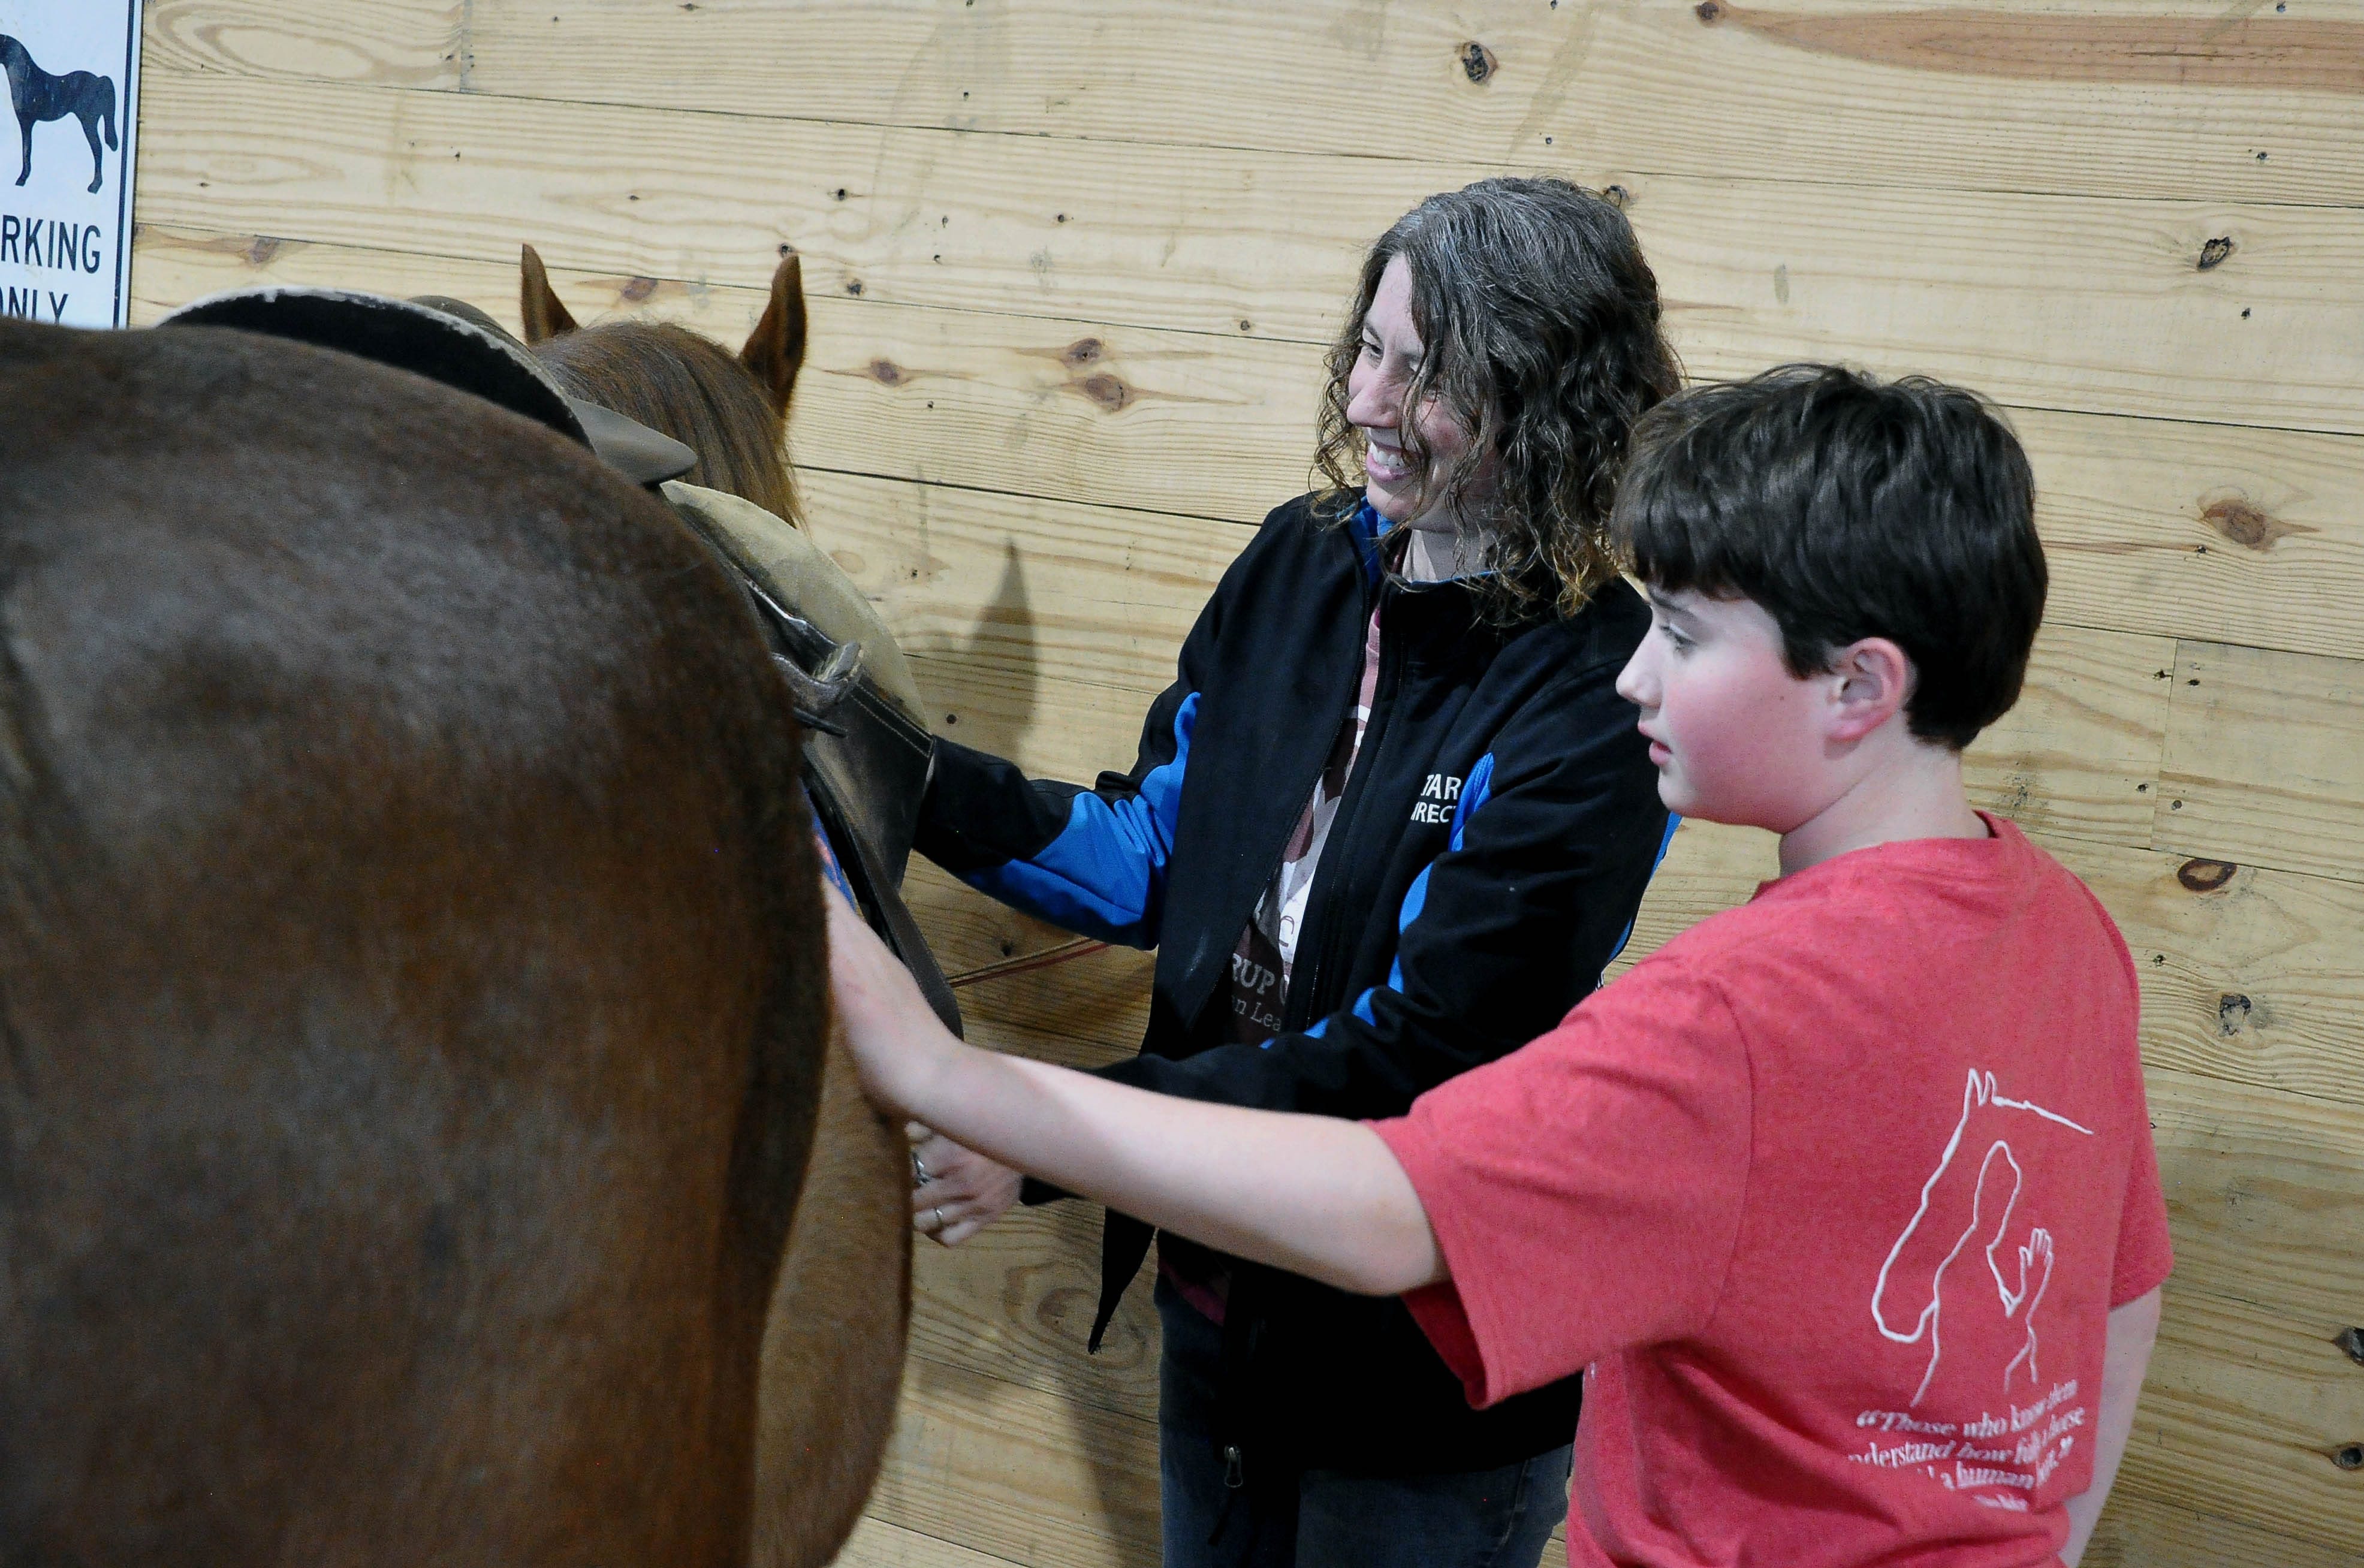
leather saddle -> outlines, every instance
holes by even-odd
[[[914,975],[937,1015],[956,1035],[963,1029],[953,994],[899,894],[933,758],[923,705],[905,658],[860,591],[808,536],[742,497],[674,482],[698,461],[693,449],[596,404],[568,396],[531,352],[475,306],[435,296],[408,301],[352,291],[263,285],[210,296],[172,312],[158,326],[226,326],[350,352],[476,395],[546,426],[587,448],[627,478],[661,495],[725,568],[754,606],[783,678],[783,701],[805,728],[805,785],[818,829],[852,900]]]

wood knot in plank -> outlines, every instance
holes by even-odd
[[[656,293],[659,285],[657,280],[652,277],[636,275],[624,284],[620,291],[620,296],[624,301],[636,304],[644,302]]]
[[[245,250],[245,257],[250,265],[259,268],[266,266],[276,257],[285,243],[282,239],[266,236],[256,236]]]
[[[1480,42],[1473,39],[1465,42],[1460,52],[1460,62],[1465,74],[1470,83],[1482,84],[1495,72],[1498,63],[1496,56]]]
[[[2334,1342],[2351,1361],[2364,1366],[2364,1328],[2350,1326],[2335,1338]]]
[[[907,379],[906,373],[893,361],[884,358],[872,361],[866,368],[871,377],[884,385],[890,386],[898,385]]]
[[[2249,1021],[2254,1009],[2250,998],[2245,995],[2226,992],[2220,996],[2218,1007],[2218,1028],[2220,1035],[2228,1039],[2237,1035]]]
[[[2222,498],[2204,506],[2200,519],[2230,542],[2261,552],[2269,550],[2280,539],[2297,534],[2318,531],[2306,526],[2283,522],[2240,496]]]
[[[2186,862],[2177,871],[2177,879],[2183,887],[2193,893],[2205,894],[2220,890],[2229,884],[2239,869],[2238,864],[2218,860],[2194,858]]]
[[[2231,256],[2236,249],[2236,242],[2230,235],[2208,239],[2202,247],[2197,262],[2197,270],[2203,272],[2216,268]]]
[[[1080,367],[1097,362],[1104,354],[1104,343],[1096,338],[1086,337],[1068,346],[1061,355],[1062,361],[1072,367]]]
[[[1087,1330],[1097,1304],[1096,1294],[1076,1285],[1051,1286],[1035,1304],[1033,1314],[1037,1327],[1055,1337],[1065,1331],[1072,1332],[1077,1324]]]
[[[1094,402],[1111,413],[1120,412],[1128,406],[1133,395],[1131,389],[1116,375],[1104,373],[1088,377],[1080,383],[1080,390]]]
[[[2336,1468],[2351,1472],[2364,1468],[2364,1444],[2352,1443],[2342,1446],[2330,1455]]]
[[[1695,8],[1695,15],[1701,23],[1712,25],[1724,15],[1724,7],[1720,0],[1702,0]]]
[[[1603,188],[1601,193],[1604,198],[1621,211],[1625,210],[1632,200],[1630,191],[1621,183],[1611,183]]]

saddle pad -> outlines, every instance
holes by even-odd
[[[764,584],[778,601],[807,619],[835,642],[859,642],[864,651],[863,667],[879,692],[922,730],[928,729],[923,701],[904,654],[859,588],[810,537],[770,512],[740,496],[675,481],[662,485],[662,495],[733,557],[735,565]]]
[[[662,494],[697,533],[774,602],[831,644],[860,644],[863,661],[844,700],[835,711],[842,733],[815,728],[805,736],[806,788],[825,843],[832,849],[853,899],[910,971],[937,1015],[956,1036],[963,1028],[953,992],[899,893],[933,759],[920,692],[901,651],[858,588],[812,539],[773,514],[739,496],[675,482],[663,485]],[[813,652],[773,628],[787,656],[801,659]]]

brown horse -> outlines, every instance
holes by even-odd
[[[909,1191],[907,1147],[898,1130],[877,1117],[859,1093],[850,1057],[832,1044],[809,1179],[781,1274],[765,1344],[755,1562],[764,1568],[824,1560],[854,1525],[891,1429],[909,1318]],[[528,344],[570,395],[602,405],[684,442],[701,455],[684,481],[735,494],[793,523],[801,523],[783,453],[786,417],[807,348],[807,317],[798,259],[793,252],[776,265],[764,315],[736,358],[705,338],[671,324],[622,319],[581,328],[552,286],[541,258],[530,243],[521,249],[520,314]],[[803,1445],[833,1417],[837,1440],[820,1451]],[[796,1500],[822,1496],[851,1501],[834,1515]],[[831,1468],[829,1484],[817,1485],[808,1468],[817,1462]]]
[[[16,411],[0,472],[0,1562],[43,1564],[456,1562],[742,1564],[757,1540],[780,1562],[823,1562],[870,1478],[836,1436],[854,1395],[817,1402],[806,1384],[842,1331],[779,1278],[822,1088],[825,997],[816,871],[781,686],[739,590],[666,508],[552,432],[449,389],[331,352],[212,328],[97,335],[0,321],[0,402]],[[898,1148],[870,1270],[907,1237]],[[775,1468],[755,1501],[758,1409]]]
[[[792,481],[783,457],[786,417],[806,350],[807,318],[798,257],[790,252],[775,268],[765,310],[737,358],[705,338],[673,324],[624,318],[581,328],[551,285],[544,264],[531,245],[522,247],[520,311],[525,340],[571,395],[601,405],[683,442],[700,454],[700,464],[683,477],[688,483],[741,495],[793,524],[801,520]]]

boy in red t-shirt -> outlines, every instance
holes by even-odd
[[[2015,701],[2046,591],[2025,459],[2005,425],[1972,395],[1919,380],[1879,385],[1845,370],[1801,365],[1678,397],[1644,422],[1617,521],[1654,606],[1654,633],[1622,676],[1674,811],[1780,832],[1781,878],[1669,943],[1519,1052],[1431,1091],[1402,1118],[1372,1126],[1185,1103],[956,1044],[858,923],[832,914],[840,1013],[874,1097],[971,1147],[1222,1251],[1369,1294],[1399,1293],[1478,1404],[1589,1368],[1569,1536],[1572,1564],[2036,1567],[2081,1556],[2124,1451],[2171,1261],[2140,1074],[2132,961],[2093,895],[2011,825],[1973,811],[1961,786],[1959,750]]]

